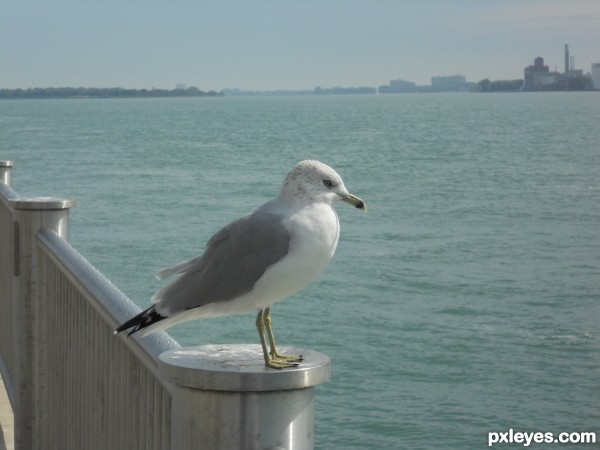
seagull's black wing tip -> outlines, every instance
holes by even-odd
[[[167,317],[160,315],[155,309],[155,306],[153,305],[122,324],[114,330],[113,334],[118,334],[128,329],[132,328],[127,335],[127,338],[133,334],[149,326],[161,321]]]

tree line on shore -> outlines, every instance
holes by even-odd
[[[159,89],[139,89],[107,88],[62,87],[58,88],[39,88],[17,89],[0,89],[0,99],[37,99],[60,98],[132,98],[155,97],[214,97],[223,95],[222,93],[214,91],[203,91],[195,87],[189,87],[186,89],[175,89],[171,90]]]

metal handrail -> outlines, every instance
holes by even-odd
[[[137,306],[99,271],[54,231],[47,229],[41,229],[37,236],[39,244],[60,270],[65,274],[76,289],[84,295],[91,305],[104,319],[109,326],[114,329],[126,320],[140,312],[140,308]],[[181,349],[180,345],[169,335],[165,332],[156,332],[144,338],[139,338],[134,335],[125,340],[126,344],[132,351],[154,375],[158,377],[158,363],[160,354],[167,351]]]

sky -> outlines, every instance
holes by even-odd
[[[317,87],[381,86],[396,78],[428,86],[433,76],[462,74],[470,81],[523,78],[523,69],[539,55],[552,70],[564,71],[564,44],[569,44],[577,68],[590,72],[591,63],[600,62],[600,0],[193,0],[0,0],[0,88],[73,87],[174,88],[178,82],[205,90],[232,88],[248,90],[311,89]]]

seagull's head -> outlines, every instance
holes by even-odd
[[[297,164],[287,175],[281,189],[280,198],[286,202],[296,204],[320,202],[330,204],[340,200],[348,203],[357,208],[361,209],[366,212],[367,208],[366,203],[359,198],[349,193],[344,184],[342,179],[338,173],[329,166],[321,162],[314,160],[305,160]]]

